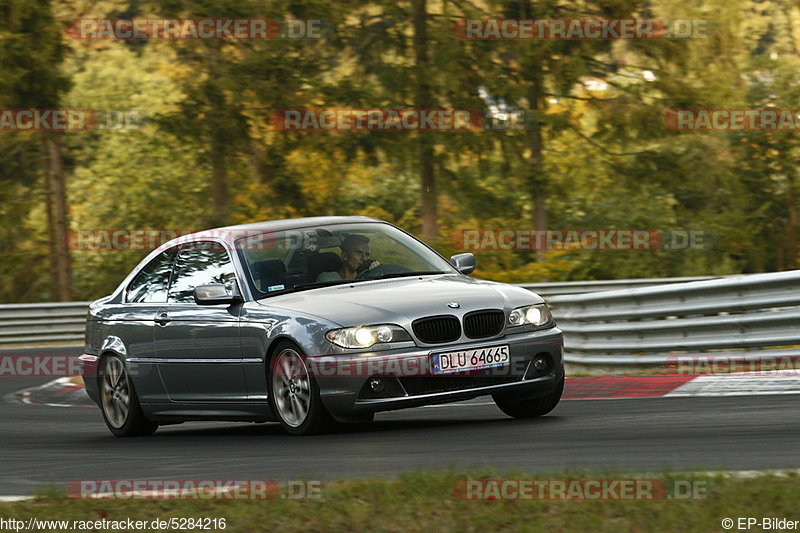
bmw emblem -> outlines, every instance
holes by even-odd
[[[449,308],[456,309],[460,307],[460,304],[456,302],[449,302],[447,305]]]

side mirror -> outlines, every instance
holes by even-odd
[[[232,304],[241,302],[243,298],[237,293],[230,294],[224,284],[218,284],[199,285],[193,289],[193,293],[196,305],[207,305]]]
[[[461,273],[466,275],[472,273],[476,268],[476,260],[474,254],[470,253],[463,253],[451,256],[450,263]]]

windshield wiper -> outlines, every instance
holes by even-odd
[[[359,278],[347,280],[334,280],[322,282],[317,282],[305,284],[286,289],[265,294],[257,299],[262,299],[268,297],[292,293],[318,288],[355,283],[394,278],[407,277],[411,277],[427,275],[445,274],[447,272],[441,271],[415,271],[411,272],[388,273],[380,276],[364,278]]]
[[[335,280],[320,282],[309,283],[278,291],[267,293],[256,299],[261,299],[272,296],[291,293],[318,288],[326,287],[365,281],[369,281],[369,279],[354,279],[352,280]]]

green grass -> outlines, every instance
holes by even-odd
[[[408,474],[398,478],[329,483],[322,486],[322,500],[290,501],[280,499],[265,501],[91,501],[69,499],[63,493],[51,490],[30,501],[0,505],[0,517],[76,520],[119,520],[128,518],[151,521],[156,518],[185,517],[226,518],[226,532],[363,531],[410,532],[447,531],[502,531],[619,533],[624,532],[698,532],[723,531],[720,524],[724,517],[778,517],[799,520],[800,477],[767,475],[746,479],[703,474],[677,474],[653,475],[567,473],[534,475],[517,472],[478,471],[468,475],[449,472]],[[466,478],[554,479],[579,479],[596,478],[687,480],[706,482],[707,494],[705,500],[626,501],[465,501],[453,495],[454,484]]]

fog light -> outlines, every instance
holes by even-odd
[[[382,392],[385,387],[384,382],[379,378],[372,377],[369,381],[369,387],[372,392]]]
[[[548,365],[547,358],[541,355],[536,357],[533,361],[533,366],[536,371],[540,372],[546,369]]]

